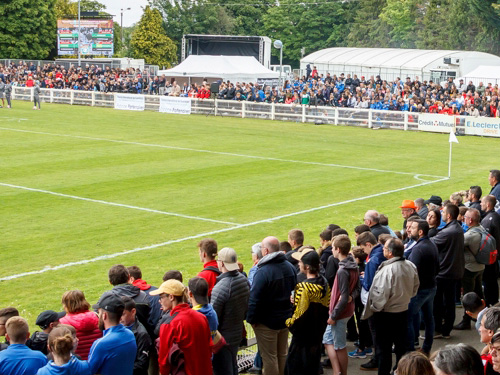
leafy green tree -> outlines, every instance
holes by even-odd
[[[379,18],[388,25],[390,29],[389,34],[391,38],[389,43],[391,47],[410,48],[415,48],[416,39],[417,23],[419,19],[419,0],[387,0],[387,4],[380,13]]]
[[[55,5],[55,11],[57,19],[61,19],[70,16],[77,17],[78,11],[78,0],[56,0]],[[80,0],[80,10],[83,12],[89,11],[93,11],[103,13],[106,8],[105,5],[96,0]]]
[[[162,20],[161,13],[156,9],[151,9],[149,5],[145,9],[140,21],[138,23],[132,36],[131,43],[132,52],[135,58],[144,58],[147,63],[162,66],[170,67],[173,62],[177,61],[177,57],[176,53],[177,49],[174,43],[166,34],[162,26]]]
[[[494,2],[487,0],[430,0],[424,10],[424,15],[422,21],[422,27],[419,31],[416,44],[417,48],[440,49],[473,50],[496,54],[500,54],[500,17],[493,6]]]
[[[350,25],[349,34],[347,37],[348,46],[353,47],[388,47],[390,42],[390,35],[389,37],[390,28],[379,16],[387,4],[387,0],[359,0],[355,8],[354,22]]]
[[[223,2],[224,8],[234,20],[235,27],[234,30],[234,34],[239,35],[248,35],[252,36],[257,35],[261,35],[261,31],[265,24],[264,18],[270,8],[271,10],[276,3],[275,1],[265,0],[250,0],[251,4],[245,5],[245,1],[237,0],[227,0]]]
[[[204,0],[195,1],[189,0],[152,0],[152,5],[161,12],[163,19],[163,24],[166,33],[174,42],[177,47],[178,57],[180,56],[182,37],[185,34],[203,34],[224,35],[233,34],[235,30],[235,21],[225,7],[209,4]]]
[[[352,20],[352,10],[353,4],[349,2],[327,2],[319,5],[315,0],[309,0],[298,5],[295,0],[282,0],[279,5],[269,9],[263,18],[262,35],[271,35],[276,39],[280,39],[284,45],[283,53],[284,61],[293,65],[297,66],[301,56],[301,49],[305,48],[307,54],[323,48],[346,45],[345,38],[348,34],[349,24]],[[279,57],[280,51],[273,48],[272,52],[274,56]]]
[[[0,57],[5,58],[42,59],[47,58],[56,45],[56,19],[54,9],[55,0],[13,0],[6,2],[0,2]]]

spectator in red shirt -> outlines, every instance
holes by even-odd
[[[190,308],[188,304],[183,302],[185,287],[181,282],[172,279],[165,282],[156,290],[149,294],[160,296],[160,303],[163,311],[170,311],[168,319],[162,322],[160,327],[159,350],[159,367],[161,375],[167,375],[171,373],[176,373],[180,370],[189,375],[212,375],[212,343],[211,334],[207,318],[201,313]],[[176,361],[179,357],[181,351],[185,360]]]
[[[216,282],[216,279],[221,273],[218,267],[216,259],[217,253],[217,242],[213,239],[208,238],[200,241],[198,244],[200,260],[204,265],[204,269],[198,273],[198,276],[204,278],[208,282],[209,288],[208,296],[210,297],[213,288]]]

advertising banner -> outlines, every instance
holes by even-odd
[[[85,19],[80,21],[80,53],[83,55],[89,55],[112,56],[114,52],[113,39],[113,20],[89,20]],[[78,20],[58,20],[57,25],[58,55],[78,55]]]
[[[423,131],[437,132],[446,133],[450,133],[451,130],[455,128],[455,117],[447,115],[433,114],[421,113],[418,117],[418,130]]]
[[[465,135],[474,135],[487,136],[500,137],[500,118],[476,117],[465,117]]]
[[[143,95],[131,94],[115,94],[114,109],[124,110],[145,111],[145,98]]]
[[[191,114],[191,99],[183,97],[161,96],[160,99],[159,112],[179,114]]]

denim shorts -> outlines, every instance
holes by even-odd
[[[346,348],[347,344],[346,340],[347,328],[347,323],[349,318],[337,320],[335,325],[328,325],[325,331],[323,338],[323,344],[328,345],[334,345],[334,350],[340,350]]]

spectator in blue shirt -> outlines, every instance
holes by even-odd
[[[52,354],[53,358],[46,366],[39,369],[37,375],[60,375],[64,374],[79,375],[91,375],[90,368],[88,362],[77,359],[72,353],[74,346],[74,339],[72,333],[68,327],[60,326],[53,329],[50,333],[48,339],[48,344],[49,350]]]
[[[136,341],[133,333],[119,322],[125,307],[123,301],[118,297],[113,294],[106,294],[93,308],[98,310],[99,318],[99,327],[103,332],[103,337],[95,341],[91,347],[88,359],[92,374],[109,375],[132,375],[137,349]]]
[[[39,351],[33,351],[25,345],[30,336],[28,323],[23,317],[15,316],[8,319],[5,326],[6,330],[6,338],[10,343],[8,348],[0,352],[0,374],[5,375],[35,375],[39,369],[47,364],[47,359],[44,354]]]

